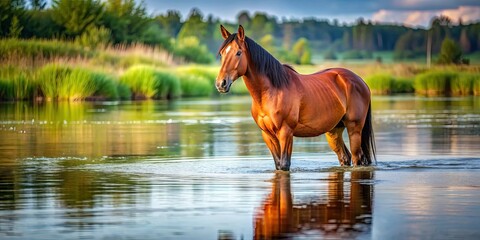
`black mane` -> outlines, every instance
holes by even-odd
[[[245,42],[249,53],[250,59],[256,69],[255,69],[259,74],[263,74],[267,76],[273,86],[277,88],[285,87],[289,85],[289,76],[287,68],[296,71],[290,66],[281,64],[279,61],[263,48],[251,39],[245,36]],[[227,45],[234,41],[238,43],[237,34],[235,33],[229,36],[222,44],[219,49],[218,54]]]

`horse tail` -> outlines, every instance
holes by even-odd
[[[362,130],[361,142],[361,146],[366,162],[367,166],[368,165],[372,164],[372,158],[374,159],[376,164],[376,150],[375,143],[374,134],[372,126],[371,107],[371,102],[369,105],[368,111],[363,129]]]

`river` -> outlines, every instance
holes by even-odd
[[[313,138],[295,138],[291,170],[289,174],[274,171],[274,163],[250,114],[250,98],[225,95],[217,98],[183,99],[173,101],[48,103],[0,103],[0,239],[253,239],[285,238],[298,239],[324,238],[389,239],[480,239],[480,229],[477,225],[480,214],[480,97],[444,98],[424,98],[416,96],[374,97],[372,103],[374,128],[377,148],[377,164],[370,167],[340,167],[324,136]]]

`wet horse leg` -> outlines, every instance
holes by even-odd
[[[350,166],[351,164],[351,155],[344,142],[343,139],[342,135],[345,128],[344,126],[337,126],[329,132],[325,133],[326,137],[328,143],[330,147],[337,155],[339,162],[341,166]]]
[[[280,157],[279,161],[280,165],[280,170],[287,171],[289,171],[291,162],[291,158],[293,142],[293,131],[287,126],[285,125],[280,128],[279,132],[277,132],[277,137],[279,141],[280,145]]]
[[[262,131],[262,136],[274,159],[276,169],[279,170],[280,168],[280,145],[277,138],[274,136],[264,131]]]
[[[351,121],[344,123],[346,124],[350,142],[350,148],[352,155],[352,162],[354,166],[362,165],[366,165],[367,164],[364,160],[363,153],[361,146],[361,136],[362,132],[363,124],[358,121]]]

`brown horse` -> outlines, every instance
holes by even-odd
[[[370,165],[375,155],[375,150],[371,119],[370,90],[364,81],[357,75],[347,69],[339,68],[332,68],[308,75],[299,74],[292,67],[282,64],[264,49],[245,35],[243,27],[239,25],[238,33],[231,34],[221,25],[221,34],[225,40],[221,46],[218,53],[221,57],[221,66],[219,74],[216,80],[216,87],[219,92],[224,93],[228,92],[233,82],[241,75],[253,99],[251,111],[253,118],[262,131],[263,138],[273,156],[277,170],[289,171],[292,151],[293,137],[313,137],[326,133],[326,137],[330,147],[337,154],[340,165]],[[342,133],[347,128],[350,144],[351,154],[343,141]]]

